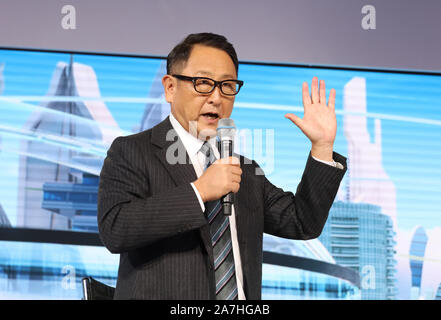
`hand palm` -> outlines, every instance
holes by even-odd
[[[331,89],[329,97],[328,105],[326,105],[326,99],[325,82],[321,79],[319,88],[318,78],[314,77],[312,81],[311,92],[310,96],[308,85],[305,81],[303,84],[302,90],[304,110],[304,115],[303,119],[291,113],[285,115],[285,117],[291,120],[295,125],[299,127],[302,131],[309,139],[313,145],[333,145],[336,135],[337,125],[335,111],[335,89]]]

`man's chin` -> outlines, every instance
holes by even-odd
[[[217,121],[216,123],[208,124],[194,121],[191,121],[189,127],[189,132],[194,136],[202,140],[207,140],[208,138],[212,138],[216,136],[217,134]]]
[[[217,124],[216,126],[205,126],[199,130],[198,137],[199,139],[204,140],[206,140],[215,137],[217,133],[216,128],[217,128]]]

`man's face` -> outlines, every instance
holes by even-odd
[[[196,92],[192,82],[180,80],[169,75],[165,75],[163,79],[166,100],[171,104],[171,111],[173,115],[186,130],[202,139],[215,136],[219,118],[229,118],[232,112],[235,97],[223,95],[218,87],[209,94],[203,94]],[[198,76],[207,77],[218,81],[237,78],[236,71],[233,61],[227,53],[219,49],[201,45],[195,45],[192,50],[188,61],[181,67],[175,69],[172,73],[193,77]]]

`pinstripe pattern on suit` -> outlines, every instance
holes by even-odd
[[[170,146],[176,147],[182,144],[177,136],[175,140],[167,141],[166,136],[172,127],[168,118],[152,129],[130,136],[117,138],[110,147],[101,172],[98,199],[98,223],[101,240],[112,253],[121,253],[115,299],[215,299],[215,287],[213,259],[209,227],[190,182],[195,181],[197,177],[187,155],[185,164],[170,164],[165,157]],[[295,195],[274,186],[265,177],[256,163],[240,156],[241,166],[243,171],[240,189],[235,198],[237,230],[244,276],[244,288],[247,299],[261,299],[262,243],[263,232],[291,239],[311,239],[319,235],[326,221],[328,213],[346,169],[346,159],[334,152],[334,159],[344,165],[344,171],[313,160],[309,155],[303,175]]]

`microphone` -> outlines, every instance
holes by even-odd
[[[233,120],[229,118],[223,118],[218,121],[217,134],[217,139],[218,149],[220,153],[220,158],[227,158],[233,156],[234,137],[236,132],[236,128]],[[232,209],[232,205],[234,201],[234,194],[231,192],[221,198],[221,202],[223,209],[224,215],[231,216]]]

